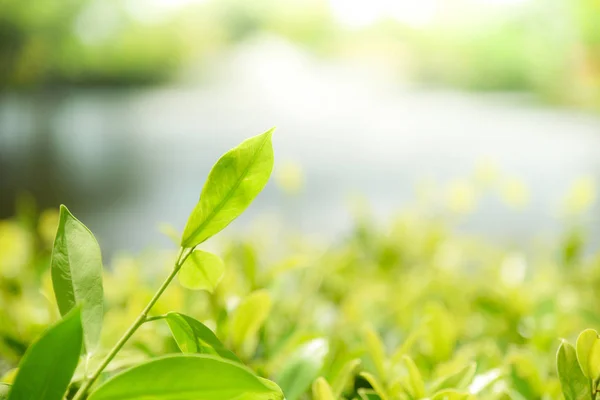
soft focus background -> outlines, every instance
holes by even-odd
[[[277,125],[274,141],[276,164],[271,181],[247,212],[207,246],[224,258],[227,273],[216,293],[191,292],[175,284],[157,306],[156,313],[181,310],[208,324],[252,368],[283,386],[288,400],[309,399],[310,384],[319,374],[341,387],[347,398],[358,398],[357,389],[370,387],[364,379],[355,377],[355,358],[387,385],[406,353],[414,359],[428,384],[476,361],[479,386],[468,389],[483,399],[561,399],[554,363],[559,337],[573,340],[581,329],[600,326],[600,202],[597,197],[600,180],[600,1],[589,0],[0,0],[0,378],[9,382],[26,348],[57,317],[48,269],[59,204],[65,203],[97,236],[104,255],[106,311],[102,350],[109,348],[146,303],[172,263],[178,235],[197,200],[206,175],[220,154],[247,138]],[[177,350],[165,325],[144,326],[111,370],[138,360]],[[262,316],[244,343],[231,342],[230,319],[258,291],[265,307],[249,307]],[[307,354],[312,369],[304,375],[293,372]]]
[[[350,225],[347,199],[362,198],[382,220],[425,191],[460,212],[470,212],[457,228],[511,242],[557,234],[565,216],[565,195],[575,186],[573,195],[595,212],[577,221],[589,228],[592,240],[598,240],[600,208],[591,200],[600,176],[600,7],[595,0],[309,0],[71,0],[59,3],[28,0],[1,0],[0,13],[0,217],[14,216],[19,197],[33,200],[41,209],[65,203],[97,233],[107,255],[120,248],[137,251],[164,241],[157,227],[166,222],[181,230],[208,171],[217,156],[246,137],[276,126],[277,174],[292,188],[286,192],[271,184],[248,216],[235,226],[242,229],[258,215],[270,214],[294,230],[334,236]],[[473,175],[495,182],[496,193],[483,193],[472,179]]]

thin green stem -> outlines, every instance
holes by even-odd
[[[148,318],[148,314],[172,281],[189,255],[194,249],[182,249],[180,251],[172,271],[143,310],[106,356],[98,367],[90,377],[79,389],[72,400],[79,400],[83,399],[85,394],[112,360],[142,324],[150,319],[154,317]]]
[[[162,315],[147,317],[144,321],[144,323],[150,322],[166,318],[166,314],[162,314]]]

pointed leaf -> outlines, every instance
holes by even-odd
[[[88,400],[138,400],[142,399],[163,400],[196,400],[200,399],[221,400],[283,400],[283,395],[280,389],[274,383],[258,377],[245,367],[239,364],[208,355],[188,354],[178,354],[156,359],[137,366],[118,374],[101,385],[91,394]]]
[[[577,358],[582,371],[585,376],[590,379],[595,380],[600,376],[600,338],[595,330],[591,329],[586,329],[579,336],[576,343],[576,348]]]
[[[102,328],[103,310],[102,264],[100,248],[92,233],[79,221],[73,216],[65,206],[61,205],[60,209],[59,224],[56,235],[51,260],[51,271],[52,281],[56,298],[61,315],[66,315],[76,306],[81,306],[81,314],[86,350],[91,353],[97,346]]]
[[[338,375],[333,381],[332,385],[332,389],[335,397],[339,398],[348,385],[349,385],[354,378],[356,371],[361,363],[360,359],[355,359],[346,363]]]
[[[212,293],[220,281],[224,273],[224,265],[222,260],[217,256],[211,253],[199,250],[195,250],[186,260],[180,270],[178,275],[180,283],[186,288],[194,290],[205,290]]]
[[[370,358],[373,363],[379,378],[382,379],[386,379],[385,356],[385,350],[383,342],[378,334],[372,327],[368,327],[364,333],[364,338],[367,348],[368,354]]]
[[[447,376],[441,378],[434,383],[430,391],[436,392],[445,389],[466,389],[473,379],[475,375],[476,371],[476,363],[471,363],[454,373]]]
[[[382,383],[373,375],[367,372],[361,372],[360,375],[367,380],[367,381],[371,386],[373,389],[382,400],[389,400],[389,397]]]
[[[560,345],[557,355],[557,370],[565,400],[587,400],[591,397],[587,379],[582,372],[577,359],[575,347],[564,341]]]
[[[435,394],[432,398],[432,400],[466,400],[473,399],[472,395],[468,393],[459,392],[459,391],[451,389],[446,389]]]
[[[328,383],[323,377],[319,377],[313,384],[312,388],[313,400],[337,400],[333,393],[332,389]]]
[[[217,355],[223,358],[242,363],[236,355],[225,347],[211,330],[199,321],[187,315],[171,312],[166,315],[166,320],[176,341],[182,352],[187,353],[200,353]]]
[[[405,365],[408,372],[409,381],[411,390],[412,397],[419,399],[425,397],[425,389],[424,382],[422,378],[421,374],[414,362],[409,356],[404,356],[403,359]]]
[[[79,309],[76,309],[61,321],[45,332],[42,337],[30,346],[20,363],[18,372],[9,395],[9,400],[31,400],[35,399],[54,400],[62,400],[77,366],[81,352],[83,341],[83,335],[81,323],[81,314]]]
[[[269,179],[273,166],[274,159],[271,139],[273,129],[264,133],[246,140],[223,155],[213,167],[202,190],[199,201],[190,216],[184,230],[181,243],[182,247],[191,248],[203,242],[223,229],[243,212],[263,189]]]

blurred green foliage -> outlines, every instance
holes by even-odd
[[[225,346],[260,374],[272,378],[281,386],[288,400],[375,399],[560,399],[562,395],[555,365],[556,351],[562,337],[574,343],[581,330],[600,326],[600,300],[597,288],[600,283],[600,252],[586,250],[587,238],[579,224],[584,213],[595,200],[595,187],[587,177],[575,183],[564,201],[565,229],[562,239],[551,245],[502,245],[455,230],[462,217],[476,208],[479,198],[490,191],[499,195],[510,207],[523,207],[527,202],[526,188],[483,167],[472,179],[452,183],[440,193],[422,188],[418,201],[382,226],[376,223],[366,207],[359,202],[354,209],[354,227],[333,244],[284,231],[279,235],[269,224],[257,224],[250,233],[212,243],[225,262],[225,275],[214,291],[192,291],[176,284],[168,289],[152,311],[156,316],[174,310],[196,318],[214,330]],[[60,318],[52,290],[48,265],[58,214],[54,209],[38,214],[30,203],[24,203],[15,217],[0,222],[0,371],[1,381],[10,382],[21,355],[46,326]],[[175,259],[175,250],[151,249],[137,256],[118,254],[105,268],[105,323],[100,348],[106,352],[148,301]],[[145,323],[105,372],[105,376],[147,358],[179,350],[164,319]],[[102,358],[102,350],[88,362],[89,369]]]
[[[217,0],[167,7],[140,0],[121,1],[71,0],[59,4],[25,0],[1,0],[0,8],[0,88],[37,88],[51,84],[86,85],[135,85],[167,82],[190,69],[202,65],[209,57],[257,34],[266,33],[277,35],[325,57],[362,57],[395,66],[403,79],[408,76],[427,85],[443,85],[478,91],[527,91],[548,102],[592,109],[600,108],[600,5],[595,0],[533,0],[499,9],[474,4],[461,13],[462,1],[449,0],[430,23],[415,26],[390,18],[362,27],[347,27],[339,21],[327,1]]]

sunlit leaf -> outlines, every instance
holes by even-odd
[[[337,400],[333,393],[332,389],[328,383],[324,378],[320,377],[316,379],[312,386],[312,390],[313,400]]]
[[[581,370],[578,362],[575,348],[567,342],[563,341],[560,346],[557,355],[557,370],[565,400],[586,400],[590,399],[590,394],[588,381]]]
[[[287,400],[296,400],[308,389],[319,373],[323,365],[324,359],[328,351],[328,343],[323,339],[315,339],[299,347],[289,358],[286,363],[282,368],[276,380],[282,389]]]
[[[4,400],[8,399],[9,392],[11,388],[11,385],[3,383],[0,383],[0,400]]]
[[[468,393],[459,392],[459,391],[451,389],[445,389],[435,394],[432,398],[432,400],[466,400],[473,399],[472,395]]]
[[[187,354],[178,354],[156,359],[137,366],[118,374],[101,385],[91,394],[88,400],[138,400],[142,399],[163,400],[197,400],[201,399],[220,400],[283,400],[283,395],[280,389],[272,382],[259,378],[242,365],[230,361],[207,355]]]
[[[436,392],[445,389],[464,389],[470,384],[474,377],[476,372],[476,363],[471,363],[458,371],[450,375],[441,378],[434,383],[431,391]]]
[[[35,399],[54,400],[62,400],[66,392],[79,360],[83,343],[83,334],[81,322],[81,313],[79,309],[75,309],[61,321],[49,329],[35,342],[29,348],[20,363],[18,372],[9,395],[9,400],[31,400]]]
[[[385,379],[386,375],[385,360],[385,350],[384,345],[378,333],[371,327],[366,327],[364,334],[364,339],[367,349],[368,354],[371,360],[380,379]]]
[[[419,399],[425,397],[425,388],[423,379],[420,372],[412,359],[408,356],[404,356],[403,359],[405,365],[408,372],[409,381],[410,385],[410,389],[411,395],[415,398]]]
[[[360,375],[370,384],[373,389],[382,400],[389,400],[389,397],[386,390],[380,380],[378,379],[373,375],[367,372],[361,372]]]
[[[212,293],[220,281],[224,273],[224,265],[222,260],[217,256],[211,253],[199,250],[194,250],[186,260],[180,270],[178,275],[180,283],[186,288],[194,290],[205,290]]]
[[[51,269],[52,281],[57,302],[61,315],[66,315],[76,306],[80,306],[86,351],[91,352],[97,347],[102,328],[103,311],[102,259],[99,245],[90,230],[73,216],[65,206],[61,205],[60,209],[59,224],[55,238],[51,260]]]
[[[591,329],[586,329],[579,336],[576,343],[576,350],[578,362],[583,373],[587,378],[594,380],[600,376],[600,338],[595,330]]]
[[[229,360],[241,362],[234,353],[227,349],[210,329],[200,322],[191,317],[180,313],[170,312],[165,318],[178,345],[183,353],[198,353],[213,354]]]
[[[231,342],[235,349],[243,349],[247,351],[252,351],[252,344],[258,331],[266,320],[270,312],[272,305],[272,301],[269,293],[265,290],[258,290],[247,296],[235,310],[231,318],[230,325],[230,334]],[[244,344],[250,342],[250,349],[244,349]]]
[[[263,189],[269,179],[273,166],[274,158],[271,140],[273,129],[262,134],[248,139],[222,156],[213,167],[202,190],[199,201],[190,216],[184,230],[181,243],[182,247],[191,248],[203,242],[223,229],[243,212]]]
[[[361,363],[360,359],[355,359],[350,361],[345,364],[340,372],[333,381],[332,388],[335,398],[339,398],[342,394],[346,387],[350,385],[356,373],[356,371]]]

